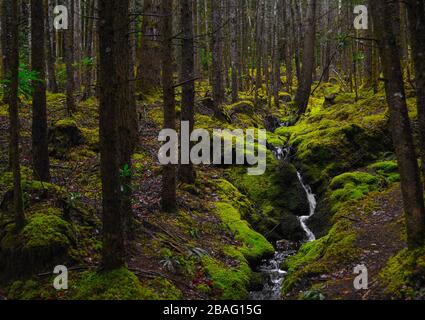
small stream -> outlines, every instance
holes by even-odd
[[[287,241],[281,241],[276,244],[276,251],[272,259],[264,260],[258,270],[258,271],[264,274],[267,279],[262,290],[250,293],[250,299],[259,301],[264,300],[281,300],[281,287],[287,273],[287,272],[280,268],[283,262],[290,256],[294,255],[297,251],[290,248]],[[314,233],[309,228],[307,225],[308,220],[315,214],[317,205],[316,197],[310,186],[306,185],[300,172],[296,171],[299,181],[306,193],[309,204],[309,215],[299,217],[300,224],[305,232],[307,241],[308,242],[316,240]],[[273,153],[278,160],[285,160],[289,157],[291,150],[290,148],[276,148]]]

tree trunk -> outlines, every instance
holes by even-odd
[[[191,1],[187,0],[181,0],[181,25],[183,29],[182,57],[181,76],[181,82],[183,83],[182,96],[182,110],[181,121],[189,121],[189,132],[192,133],[194,129],[194,115],[195,93],[194,66],[194,45],[193,22],[192,8]],[[181,164],[179,170],[179,178],[183,183],[193,184],[196,179],[196,173],[190,160],[190,150],[183,150],[183,144],[189,143],[189,147],[194,144],[182,140],[182,157],[185,157],[185,162],[190,164]]]
[[[54,38],[52,15],[54,6],[54,1],[48,0],[44,0],[45,6],[45,15],[46,19],[45,28],[46,50],[47,58],[46,64],[47,68],[47,87],[50,92],[54,93],[58,93],[58,88],[55,71],[55,56],[53,48],[53,43],[52,39]]]
[[[403,79],[400,60],[400,52],[393,29],[388,27],[391,23],[392,16],[391,13],[396,0],[387,1],[383,0],[374,0],[370,2],[382,64],[385,80],[385,85],[388,103],[390,111],[390,117],[393,139],[399,166],[406,219],[409,247],[414,248],[425,244],[425,214],[423,192],[423,188],[420,182],[418,165],[414,147],[410,121],[408,115]]]
[[[173,33],[172,20],[172,16],[173,4],[172,0],[161,0],[162,21],[162,81],[163,89],[164,111],[164,128],[176,130],[175,93],[173,83],[173,50],[172,37]],[[170,164],[163,167],[162,208],[165,212],[172,213],[176,212],[177,208],[176,199],[176,170],[175,165]]]
[[[120,111],[120,99],[124,95],[125,85],[121,83],[122,77],[120,73],[122,63],[120,41],[119,37],[123,33],[117,30],[128,15],[128,0],[124,0],[119,2],[111,0],[99,0],[99,42],[99,55],[100,59],[99,68],[100,110],[100,140],[102,195],[103,217],[103,244],[102,259],[103,267],[108,270],[124,266],[125,260],[124,250],[123,219],[121,212],[121,187],[119,155],[119,135],[118,130]]]
[[[239,77],[238,73],[239,73],[238,53],[237,30],[237,22],[238,24],[237,15],[237,0],[231,0],[229,6],[230,4],[230,18],[231,40],[231,69],[232,81],[231,79],[232,87],[231,85],[232,91],[232,103],[237,102],[238,98],[238,90],[239,86],[238,81]]]
[[[45,41],[44,8],[44,0],[31,0],[31,12],[32,52],[32,71],[36,72],[39,80],[33,83],[33,101],[32,105],[33,109],[32,116],[32,150],[34,177],[38,180],[46,182],[50,181],[50,171],[47,131],[46,93],[45,74]]]
[[[68,15],[68,30],[64,30],[65,34],[65,51],[66,77],[67,81],[66,86],[66,98],[67,112],[69,116],[75,112],[76,108],[74,95],[75,81],[74,76],[75,72],[74,63],[74,27],[73,18],[74,4],[74,0],[68,0],[68,6],[69,10]]]
[[[300,80],[299,78],[299,86],[296,93],[295,102],[298,108],[300,115],[304,114],[307,109],[311,91],[312,80],[314,64],[315,55],[316,23],[316,12],[317,0],[310,0],[308,5],[307,16],[307,23],[305,29],[305,33],[303,55],[302,62],[302,75]]]
[[[13,0],[2,0],[2,17],[1,21],[2,27],[3,61],[5,74],[10,83],[5,87],[5,91],[9,107],[9,115],[10,123],[9,130],[10,160],[13,176],[13,198],[15,218],[15,227],[18,232],[24,227],[25,221],[21,180],[19,143],[20,145],[19,126],[18,101],[18,88],[19,56],[18,33],[18,12],[17,1]]]
[[[213,96],[216,112],[218,111],[221,105],[224,101],[224,96],[223,77],[222,73],[223,63],[222,26],[222,17],[221,13],[222,7],[222,0],[211,0],[212,24],[212,65],[213,87]]]
[[[421,0],[409,0],[407,3],[407,7],[409,18],[409,22],[412,51],[412,56],[415,68],[415,78],[416,86],[417,104],[420,138],[420,153],[422,165],[422,176],[425,182],[425,10],[424,2]]]
[[[142,25],[142,32],[141,45],[138,52],[137,87],[144,94],[148,94],[160,87],[161,79],[161,69],[159,40],[160,32],[160,20],[163,18],[158,18],[160,11],[160,7],[161,1],[157,0],[145,0],[143,6],[143,13],[146,14],[143,18]]]

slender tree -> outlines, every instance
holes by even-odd
[[[162,24],[162,75],[163,96],[164,106],[164,128],[176,130],[175,91],[173,81],[173,49],[172,36],[173,32],[172,21],[173,0],[161,0]],[[176,170],[175,165],[170,164],[163,167],[162,205],[162,209],[166,212],[174,213],[177,208],[176,199]]]
[[[237,16],[237,12],[238,8],[236,0],[231,0],[229,4],[230,5],[231,35],[231,69],[232,81],[231,79],[232,87],[231,85],[232,93],[232,103],[235,103],[238,99],[239,81],[239,77],[238,72],[239,74],[238,47],[238,35],[237,33],[238,29],[237,25],[238,23]]]
[[[306,22],[304,40],[304,44],[302,60],[302,68],[301,77],[299,80],[299,84],[295,98],[295,102],[299,110],[299,114],[304,114],[307,109],[311,91],[311,87],[313,78],[313,73],[315,61],[315,50],[316,28],[316,14],[317,0],[309,0],[308,5],[306,17]]]
[[[406,2],[409,18],[410,36],[412,48],[412,57],[415,68],[415,78],[416,86],[417,104],[420,138],[420,153],[422,165],[422,174],[425,184],[425,13],[424,2],[420,0],[409,0]]]
[[[213,91],[213,96],[216,112],[224,101],[224,90],[222,69],[223,67],[223,41],[222,37],[223,29],[221,8],[222,10],[222,0],[212,0],[211,3],[212,27],[212,61]]]
[[[68,30],[65,30],[65,47],[64,51],[65,55],[66,73],[66,102],[68,116],[75,112],[76,108],[75,100],[74,96],[75,82],[74,54],[74,0],[68,0]]]
[[[12,167],[13,179],[13,198],[15,217],[15,228],[19,231],[24,227],[25,221],[21,181],[20,160],[20,154],[19,147],[20,143],[18,107],[19,103],[18,97],[19,77],[19,56],[18,33],[18,3],[14,0],[3,0],[1,8],[2,14],[1,23],[3,51],[3,59],[5,75],[8,80],[5,90],[6,97],[9,107],[9,117],[10,121],[9,132],[9,143],[10,157],[9,161]]]
[[[144,94],[148,94],[159,87],[161,82],[161,76],[160,45],[159,41],[160,33],[160,24],[161,20],[160,15],[160,10],[161,0],[145,0],[143,3],[143,14],[141,44],[138,51],[137,86],[138,90]]]
[[[181,0],[181,18],[182,34],[183,38],[182,47],[181,80],[183,84],[182,93],[182,109],[181,120],[189,122],[189,131],[193,133],[194,125],[194,115],[195,93],[195,87],[194,70],[195,66],[194,55],[194,43],[193,20],[193,14],[191,0]],[[182,182],[191,184],[195,182],[196,178],[196,173],[190,160],[190,155],[186,154],[186,159],[189,164],[181,164],[179,170],[179,177]]]
[[[35,178],[41,181],[50,182],[50,170],[48,145],[47,130],[46,94],[45,71],[46,66],[45,51],[45,21],[44,16],[45,12],[44,5],[44,0],[31,0],[31,16],[32,48],[31,53],[32,71],[37,73],[38,80],[33,85],[33,96],[32,129],[32,151],[34,174]]]
[[[398,5],[397,0],[370,0],[370,5],[372,13],[378,45],[382,62],[382,66],[385,79],[385,87],[390,113],[390,119],[394,144],[398,161],[401,178],[401,183],[407,227],[408,241],[409,246],[413,248],[425,244],[425,214],[423,192],[423,188],[420,182],[418,165],[414,147],[410,122],[407,109],[406,99],[401,65],[400,60],[400,52],[393,28],[388,28],[391,24],[393,6]]]
[[[121,59],[121,42],[119,38],[125,30],[118,30],[119,27],[123,27],[122,21],[127,21],[128,11],[128,0],[117,1],[111,0],[99,0],[99,46],[99,59],[100,121],[100,142],[103,218],[103,252],[102,257],[103,267],[108,270],[123,266],[125,262],[125,252],[123,228],[123,218],[121,212],[121,204],[122,188],[120,176],[119,137],[118,131],[120,112],[120,103],[119,99],[125,96],[125,84],[120,82],[123,76],[120,72],[123,64],[128,62]]]
[[[52,17],[54,5],[54,0],[44,0],[45,12],[45,25],[46,53],[47,59],[46,63],[47,67],[47,87],[50,92],[54,93],[58,93],[58,86],[55,71],[55,64],[56,58],[54,52],[54,45],[53,40],[55,36],[55,32],[53,30],[53,21]]]

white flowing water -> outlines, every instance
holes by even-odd
[[[251,300],[281,300],[281,287],[287,273],[287,272],[281,269],[282,263],[290,256],[294,255],[297,251],[293,250],[288,250],[288,248],[283,248],[278,241],[277,246],[277,251],[271,259],[263,261],[263,262],[258,271],[262,273],[267,277],[267,281],[261,291],[251,292],[250,297]],[[306,234],[306,238],[308,242],[316,240],[315,235],[307,225],[308,220],[315,214],[317,205],[316,197],[310,186],[306,185],[303,180],[301,173],[297,171],[297,176],[302,187],[306,193],[309,206],[309,215],[300,217],[298,218],[302,227]],[[291,150],[290,148],[276,148],[273,153],[278,160],[286,160],[290,154]]]
[[[315,194],[312,193],[311,187],[305,184],[301,175],[298,171],[297,173],[299,181],[306,193],[309,204],[309,215],[307,216],[303,216],[299,217],[299,222],[300,220],[301,225],[307,236],[308,242],[316,240],[316,238],[314,234],[309,228],[307,225],[308,220],[315,214],[317,203]]]
[[[282,248],[278,242],[277,247],[277,251],[272,259],[266,260],[263,263],[260,267],[258,271],[264,274],[267,279],[262,290],[253,292],[250,293],[250,300],[255,300],[259,301],[264,300],[281,300],[281,287],[284,279],[287,272],[280,268],[283,262],[290,256],[295,254],[297,252],[294,250],[290,250]]]

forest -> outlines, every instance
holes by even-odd
[[[425,300],[425,2],[419,0],[0,0],[0,300]]]

